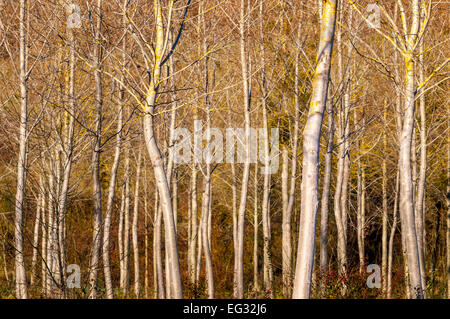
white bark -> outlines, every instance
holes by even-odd
[[[284,296],[287,297],[289,293],[289,289],[291,266],[291,255],[292,251],[290,233],[290,221],[287,215],[289,196],[288,192],[288,188],[289,158],[288,151],[285,147],[282,152],[282,179],[281,183],[282,189],[282,269],[283,291]]]
[[[147,150],[153,166],[155,177],[160,199],[160,206],[163,213],[165,232],[168,238],[167,247],[171,277],[174,298],[181,299],[183,295],[179,262],[177,242],[177,236],[174,223],[174,219],[170,191],[166,172],[162,155],[157,142],[154,130],[154,111],[157,91],[161,73],[161,66],[164,42],[165,44],[161,4],[159,0],[154,2],[156,21],[155,62],[153,66],[152,75],[146,98],[146,106],[144,110],[145,114],[143,118],[144,134]]]
[[[47,245],[46,266],[47,270],[46,281],[46,287],[45,292],[47,296],[52,297],[54,292],[55,284],[55,278],[56,250],[56,230],[55,226],[54,205],[55,200],[54,189],[54,177],[52,167],[52,161],[50,161],[49,178],[48,208],[47,235]]]
[[[157,285],[157,289],[159,298],[164,299],[166,298],[166,293],[164,284],[163,271],[161,251],[161,234],[162,218],[162,214],[161,209],[159,203],[159,197],[157,192],[155,192],[155,210],[154,232],[153,236],[154,240],[153,252],[154,264]]]
[[[20,115],[19,138],[19,151],[17,171],[17,184],[15,200],[15,220],[14,225],[15,233],[15,278],[16,298],[21,299],[28,299],[27,281],[24,256],[23,221],[25,199],[27,171],[27,147],[28,141],[27,137],[28,123],[28,96],[27,45],[26,36],[27,0],[20,0],[19,4],[20,6],[19,21],[20,37],[19,41],[20,51],[20,100],[21,108]]]
[[[191,173],[191,200],[190,198],[191,206],[191,217],[189,222],[191,228],[189,244],[188,249],[188,268],[189,276],[191,284],[195,284],[197,275],[196,274],[196,244],[198,235],[197,218],[198,211],[197,207],[197,171],[195,163],[193,163]]]
[[[93,196],[94,205],[93,220],[93,237],[89,267],[89,299],[97,299],[97,281],[99,266],[101,245],[102,217],[101,189],[100,172],[100,158],[101,146],[102,124],[103,91],[102,82],[102,78],[101,67],[102,63],[101,32],[102,19],[101,18],[102,0],[97,0],[98,19],[97,20],[95,34],[95,43],[93,56],[94,62],[95,92],[95,126],[93,139],[92,162]]]
[[[402,216],[402,230],[406,235],[407,255],[410,280],[411,297],[421,299],[423,296],[423,290],[421,276],[419,248],[416,231],[414,211],[414,196],[411,163],[411,147],[414,125],[414,101],[415,97],[414,78],[414,71],[413,67],[412,56],[404,58],[407,70],[406,77],[406,90],[405,113],[400,139],[400,152],[399,156],[400,166],[400,212]]]
[[[240,50],[243,86],[244,112],[245,142],[244,140],[245,150],[245,161],[242,178],[240,200],[237,221],[237,242],[235,254],[235,282],[236,286],[235,297],[241,299],[244,297],[244,242],[245,220],[245,214],[247,206],[247,201],[250,166],[250,131],[251,125],[250,102],[249,79],[246,47],[245,16],[245,1],[241,0],[239,25],[240,41]]]
[[[204,185],[202,203],[201,229],[202,233],[202,243],[204,252],[205,260],[205,270],[206,272],[208,299],[214,299],[215,295],[214,280],[213,270],[212,259],[209,241],[208,226],[208,220],[210,212],[209,210],[209,206],[211,187],[211,175],[207,167],[207,170],[204,181]]]
[[[124,297],[128,295],[129,283],[129,266],[130,234],[130,165],[129,148],[127,148],[125,152],[125,159],[124,194],[123,233],[123,243],[122,241],[123,249],[122,264],[120,278],[120,288],[122,289]]]
[[[322,189],[321,208],[320,243],[320,268],[321,272],[326,273],[328,272],[328,226],[329,206],[329,202],[331,181],[332,161],[334,145],[333,143],[334,139],[334,132],[335,128],[334,121],[334,113],[332,108],[332,104],[328,102],[327,104],[328,122],[327,148],[327,152],[325,156],[324,172],[323,191]]]
[[[41,200],[42,200],[41,204],[42,214],[42,221],[41,226],[42,230],[41,249],[41,260],[42,258],[41,265],[41,287],[45,294],[46,289],[47,279],[47,260],[46,258],[47,254],[48,232],[48,228],[46,216],[46,197],[44,191],[44,189],[42,189],[43,195]]]
[[[446,196],[447,202],[447,220],[446,241],[446,252],[447,258],[446,262],[447,270],[447,298],[450,299],[450,104],[447,104],[447,131],[448,129],[447,138],[447,192]]]
[[[41,220],[41,213],[43,216],[42,207],[42,198],[44,195],[42,192],[42,178],[41,176],[39,186],[39,194],[36,198],[36,212],[34,226],[33,234],[32,249],[33,253],[32,256],[31,271],[30,286],[34,286],[35,282],[36,274],[36,268],[37,260],[39,249],[38,244],[39,246],[39,228]]]
[[[395,232],[396,232],[398,215],[397,214],[398,206],[399,184],[399,174],[397,173],[395,188],[395,194],[393,214],[393,222],[391,228],[390,236],[389,241],[388,262],[387,279],[387,298],[390,299],[392,294],[392,276],[393,254],[393,248]]]
[[[409,289],[412,298],[422,299],[424,294],[423,290],[420,263],[420,255],[416,228],[414,206],[414,187],[412,177],[411,159],[412,147],[411,149],[414,128],[415,110],[415,97],[416,93],[415,86],[414,55],[414,50],[419,27],[419,19],[420,9],[418,0],[412,1],[412,20],[410,33],[407,39],[407,50],[404,54],[405,76],[405,90],[404,94],[405,100],[404,109],[404,117],[400,137],[399,165],[400,181],[400,209],[402,229],[406,236],[407,263],[409,272]]]
[[[344,96],[340,101],[340,111],[338,114],[338,126],[339,146],[338,165],[336,181],[336,187],[334,199],[334,210],[337,229],[337,244],[338,266],[339,273],[343,276],[346,272],[347,264],[347,213],[347,197],[349,170],[348,147],[349,115],[349,102],[347,77],[344,73],[342,31],[342,26],[337,29],[338,60],[339,78],[343,86]],[[343,23],[343,3],[339,2],[339,8],[340,22]],[[342,291],[345,292],[345,286]]]
[[[320,43],[317,56],[317,65],[314,74],[312,86],[313,90],[312,92],[308,118],[303,133],[303,164],[301,198],[301,214],[299,228],[299,235],[294,285],[293,294],[293,298],[309,298],[310,292],[314,258],[316,220],[318,208],[318,178],[320,138],[324,111],[326,106],[328,84],[335,26],[336,14],[336,0],[331,0],[326,2],[323,10],[320,37]]]
[[[264,149],[264,182],[262,206],[263,240],[263,277],[264,289],[272,299],[273,297],[273,290],[272,285],[273,275],[271,255],[270,249],[271,243],[270,216],[270,182],[271,178],[270,171],[270,142],[267,113],[267,106],[266,104],[267,94],[265,64],[265,53],[263,19],[263,1],[260,1],[259,11],[260,17],[260,30],[261,70],[261,89],[262,99],[263,121],[264,132],[265,136],[263,145]],[[286,213],[284,215],[283,224],[284,236],[287,236],[286,227],[289,227]],[[284,248],[283,250],[284,261],[286,258]],[[287,213],[287,199],[286,197],[286,211]]]
[[[365,201],[364,194],[365,184],[363,181],[364,170],[361,159],[361,141],[358,141],[357,146],[358,144],[357,177],[357,240],[358,244],[359,266],[359,271],[361,275],[364,272],[365,252],[364,240],[365,228],[364,216],[365,212]],[[359,128],[357,113],[355,109],[354,118],[355,125],[355,129],[357,132]]]
[[[259,283],[258,250],[258,231],[259,227],[258,214],[258,162],[255,166],[254,179],[254,213],[253,226],[254,230],[253,247],[253,278],[254,290],[256,293],[260,291]]]
[[[288,198],[288,202],[286,210],[285,218],[283,222],[283,231],[285,237],[286,247],[283,251],[285,254],[285,264],[286,268],[282,268],[285,275],[284,285],[285,289],[284,294],[286,298],[290,297],[290,289],[292,282],[292,251],[293,253],[292,244],[292,215],[294,207],[297,173],[297,158],[299,137],[300,115],[300,96],[299,83],[300,77],[299,73],[300,63],[300,42],[301,28],[299,25],[298,30],[296,48],[295,73],[294,86],[294,95],[295,93],[294,102],[294,128],[293,137],[291,140],[292,150],[290,184]]]
[[[140,183],[141,165],[141,161],[142,153],[140,148],[137,161],[136,176],[135,190],[134,197],[134,204],[132,226],[132,243],[133,247],[134,267],[134,287],[135,297],[139,299],[140,293],[140,280],[139,257],[138,229],[139,209],[139,199]]]
[[[387,194],[387,138],[386,129],[383,132],[383,150],[384,154],[382,162],[382,284],[383,282],[382,288],[383,294],[387,294],[387,282],[388,260],[388,217]],[[384,108],[385,106],[384,117],[384,125],[387,125],[387,109],[386,111],[387,104],[385,99]]]
[[[113,287],[111,274],[110,257],[110,231],[115,193],[116,184],[118,167],[119,167],[120,157],[122,142],[121,129],[122,131],[123,112],[124,88],[120,84],[118,100],[118,111],[116,135],[116,140],[114,157],[110,175],[110,178],[106,208],[104,223],[102,251],[106,293],[106,297],[109,299],[113,299]],[[126,60],[126,43],[124,38],[122,49],[123,50],[122,63],[125,64]],[[126,10],[127,1],[124,1],[123,8]],[[119,233],[120,242],[123,242],[122,235]],[[123,22],[124,28],[126,25],[126,21],[124,17]],[[121,259],[124,255],[119,254]],[[119,227],[124,226],[121,223]],[[122,76],[122,82],[124,80]]]

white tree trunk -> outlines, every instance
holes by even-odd
[[[262,206],[263,242],[263,279],[265,292],[268,293],[271,298],[273,298],[273,290],[272,286],[273,274],[270,248],[271,244],[270,217],[270,182],[271,178],[270,171],[270,142],[267,113],[267,107],[266,103],[267,95],[265,65],[266,64],[265,57],[264,32],[263,19],[263,1],[260,1],[259,11],[260,19],[260,35],[261,72],[261,88],[262,100],[263,120],[264,132],[265,136],[263,144],[264,150],[264,182]],[[287,225],[286,214],[284,214],[283,225],[283,232],[285,237],[287,235],[286,230]],[[287,211],[287,197],[286,199],[286,213]],[[283,249],[284,258],[286,253]]]
[[[425,289],[426,285],[425,252],[425,207],[426,174],[427,170],[427,134],[426,113],[425,94],[421,94],[419,101],[420,125],[420,158],[419,179],[417,185],[417,196],[415,204],[415,217],[417,232],[418,247],[420,259],[421,275],[422,285]],[[424,82],[424,59],[423,54],[419,54],[418,79],[419,83]],[[419,51],[424,52],[424,39],[422,38],[419,44]],[[424,291],[425,297],[426,295],[426,291]]]
[[[21,299],[28,299],[27,281],[24,256],[23,221],[24,209],[25,201],[27,169],[27,148],[28,140],[27,136],[28,116],[28,93],[27,49],[26,33],[27,7],[27,0],[20,0],[19,4],[20,6],[19,21],[20,37],[19,41],[20,51],[20,100],[21,108],[20,115],[19,138],[19,151],[17,171],[17,184],[15,200],[15,220],[14,224],[15,232],[15,266],[16,298]]]
[[[140,293],[140,280],[139,257],[138,229],[139,209],[139,199],[140,183],[141,165],[142,149],[140,148],[137,161],[136,176],[136,180],[134,198],[134,204],[132,226],[132,242],[133,246],[134,266],[134,287],[135,297],[139,299]]]
[[[332,104],[328,102],[327,105],[328,120],[327,151],[325,155],[323,190],[322,188],[321,209],[320,242],[320,269],[322,273],[328,273],[328,230],[329,202],[331,181],[332,161],[334,145],[334,132],[335,128],[334,121],[334,113],[332,108]]]
[[[169,259],[169,270],[171,273],[171,282],[173,290],[173,297],[180,300],[183,296],[177,242],[177,236],[174,223],[174,219],[170,191],[163,159],[156,138],[154,131],[154,110],[156,98],[161,72],[161,67],[163,48],[165,41],[161,5],[159,1],[155,1],[156,29],[155,58],[155,63],[153,67],[152,78],[147,94],[146,101],[145,114],[143,118],[144,135],[148,153],[153,165],[156,183],[158,189],[160,201],[160,206],[163,213],[165,231],[168,240],[167,245],[167,252]]]
[[[447,202],[447,220],[446,241],[446,251],[447,259],[446,263],[447,269],[447,298],[450,299],[450,104],[447,104],[447,131],[448,129],[447,138],[447,192],[446,196]]]
[[[364,202],[363,189],[365,186],[363,182],[363,167],[361,159],[361,141],[358,141],[357,144],[358,149],[357,170],[357,241],[358,245],[359,265],[359,271],[361,275],[365,271],[363,269],[365,261],[364,256],[365,256],[364,237],[365,228],[364,221]],[[359,131],[360,127],[358,123],[359,119],[358,118],[356,108],[354,112],[355,131]]]
[[[37,260],[39,249],[39,228],[41,220],[41,215],[44,215],[42,211],[42,198],[44,195],[42,191],[42,177],[40,177],[39,190],[39,194],[36,198],[36,214],[35,218],[33,234],[32,249],[33,253],[32,256],[31,271],[30,286],[34,286],[35,282],[36,274],[36,268]]]
[[[406,90],[405,111],[403,125],[400,138],[400,151],[399,155],[400,169],[400,212],[402,216],[402,231],[406,234],[407,261],[410,278],[410,288],[412,298],[423,298],[423,291],[421,275],[419,250],[416,230],[414,208],[414,195],[411,164],[411,155],[412,151],[411,147],[414,127],[415,90],[414,85],[414,69],[412,56],[405,56],[406,76]]]
[[[43,196],[42,196],[41,200],[42,218],[41,216],[42,221],[41,226],[42,233],[41,246],[41,288],[44,293],[45,293],[47,278],[46,280],[47,274],[47,263],[46,265],[47,248],[48,236],[47,238],[48,230],[46,216],[46,197],[44,191],[44,189],[42,189]]]
[[[214,299],[215,295],[213,267],[212,263],[212,259],[210,247],[208,230],[209,206],[211,187],[211,175],[208,167],[204,181],[204,185],[202,203],[202,214],[201,221],[202,239],[202,243],[204,252],[205,260],[205,270],[206,272],[208,299]]]
[[[157,289],[159,298],[164,299],[166,298],[165,288],[164,283],[162,262],[161,249],[161,236],[162,214],[161,209],[160,209],[158,193],[155,191],[155,215],[154,228],[153,226],[154,231],[153,235],[154,241],[153,251],[154,265],[157,285]]]
[[[124,296],[128,296],[129,282],[129,269],[130,231],[130,165],[129,148],[127,148],[125,152],[125,156],[124,189],[124,199],[123,222],[123,252],[121,272],[120,279],[120,287],[122,290]]]
[[[312,86],[313,87],[308,118],[303,133],[303,163],[301,197],[301,214],[299,226],[299,235],[293,294],[293,298],[310,298],[311,279],[313,270],[316,222],[318,206],[319,153],[321,129],[324,111],[326,106],[328,86],[336,16],[336,0],[331,0],[326,2],[323,9],[320,38],[320,43],[317,56],[317,65],[314,74]]]
[[[383,149],[382,172],[382,281],[383,283],[382,288],[383,294],[387,294],[387,282],[388,260],[388,219],[387,186],[387,138],[386,129],[383,132]],[[385,106],[384,117],[384,125],[387,125],[387,109],[386,111],[387,104],[385,99],[384,108]]]
[[[254,289],[255,293],[258,293],[260,289],[259,284],[259,267],[258,262],[259,264],[258,255],[258,232],[259,227],[258,212],[258,162],[255,166],[254,179],[254,213],[253,226],[254,230],[253,247],[253,273]]]
[[[245,162],[243,172],[241,187],[241,191],[239,207],[237,219],[237,242],[235,254],[235,281],[236,287],[235,294],[235,298],[242,299],[244,296],[244,242],[245,220],[245,214],[247,206],[247,201],[250,166],[250,131],[251,125],[250,102],[249,79],[246,46],[245,17],[245,1],[241,0],[239,25],[240,39],[240,50],[242,74],[243,87],[245,134],[244,144],[245,146]]]
[[[288,298],[289,290],[290,279],[291,265],[291,257],[292,249],[291,244],[290,221],[288,218],[287,214],[289,198],[288,190],[289,158],[288,150],[285,147],[282,152],[282,179],[281,183],[282,189],[282,269],[283,291],[284,296]]]
[[[415,97],[416,93],[415,86],[414,55],[414,51],[419,25],[419,20],[420,8],[418,0],[414,0],[411,7],[413,17],[411,25],[411,31],[407,39],[407,50],[404,54],[405,78],[405,89],[404,96],[405,98],[403,122],[400,137],[399,165],[400,181],[400,210],[402,229],[406,236],[407,265],[409,272],[409,289],[412,298],[422,299],[424,294],[423,290],[420,263],[420,255],[416,228],[414,206],[414,187],[412,177],[411,159],[412,149],[412,141],[414,128],[415,110]]]
[[[102,66],[101,29],[102,22],[101,13],[102,0],[97,0],[97,4],[98,16],[95,33],[95,43],[93,56],[94,62],[95,91],[96,91],[95,97],[96,101],[95,106],[95,125],[93,141],[92,162],[93,196],[94,205],[93,232],[93,237],[89,267],[89,299],[97,299],[97,281],[99,266],[101,246],[102,216],[101,190],[100,169],[101,136],[102,134],[102,117],[103,95],[101,64]]]
[[[389,241],[388,262],[387,285],[387,298],[390,299],[392,294],[392,276],[393,254],[393,250],[394,238],[397,226],[397,214],[398,206],[399,184],[399,175],[397,171],[397,174],[395,188],[395,194],[393,214],[393,222],[391,228],[390,236]]]
[[[191,228],[189,244],[188,249],[188,268],[189,276],[191,284],[196,284],[196,245],[198,233],[197,218],[198,211],[197,200],[197,171],[195,163],[193,162],[191,172],[191,200],[190,198],[191,206],[191,217],[189,222]]]
[[[110,259],[110,231],[115,193],[116,184],[118,167],[119,167],[122,142],[122,138],[121,134],[123,118],[123,111],[124,89],[120,84],[118,100],[118,111],[116,135],[116,142],[113,162],[111,170],[107,201],[104,223],[102,250],[103,254],[103,260],[106,294],[107,299],[113,299],[113,286],[111,274]],[[122,49],[123,51],[122,62],[125,66],[126,58],[126,43],[124,38]],[[122,265],[123,252],[119,248],[120,264]],[[123,244],[123,233],[119,233],[119,242]],[[121,214],[122,219],[118,228],[123,227],[123,213]],[[127,1],[124,0],[123,9],[126,10]],[[126,21],[124,17],[123,22],[124,26],[126,25]],[[122,250],[123,246],[119,245]],[[122,76],[122,84],[124,80]]]

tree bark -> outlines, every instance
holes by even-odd
[[[249,84],[248,67],[246,47],[245,16],[245,1],[241,0],[239,25],[240,41],[240,50],[243,87],[245,134],[245,160],[242,178],[240,200],[237,221],[237,251],[235,251],[235,283],[236,285],[235,298],[243,299],[244,295],[244,242],[245,220],[245,214],[247,206],[248,185],[250,169],[250,138],[251,130],[250,98]]]
[[[124,190],[124,199],[123,222],[123,254],[121,271],[120,282],[120,288],[122,289],[124,297],[128,295],[129,283],[129,267],[130,235],[130,161],[129,148],[127,147],[125,151],[125,155]]]
[[[31,271],[30,286],[34,286],[35,282],[36,274],[36,268],[37,260],[39,249],[38,244],[39,246],[39,228],[41,220],[41,214],[44,215],[42,211],[42,197],[44,196],[42,192],[42,177],[40,177],[39,190],[39,194],[36,198],[36,214],[35,218],[33,234],[32,249],[33,253],[32,256]]]
[[[117,173],[120,161],[120,157],[122,142],[122,136],[121,136],[123,117],[124,88],[120,84],[118,100],[118,113],[116,135],[116,142],[113,163],[111,170],[107,201],[104,224],[103,237],[103,259],[106,295],[108,299],[113,299],[113,288],[110,263],[110,231],[112,216],[116,185]],[[126,58],[126,43],[124,38],[122,48],[123,52],[122,63],[125,64]],[[127,2],[124,0],[124,9],[125,11]],[[121,241],[123,240],[122,234],[119,234]],[[126,22],[124,17],[123,23],[126,27]],[[124,257],[120,253],[120,258]],[[122,76],[122,84],[124,80]]]
[[[142,153],[140,148],[137,161],[136,176],[136,180],[134,198],[134,204],[132,226],[132,242],[133,246],[134,268],[134,287],[135,297],[138,298],[140,297],[140,280],[139,257],[138,229],[139,209],[139,199],[140,183],[141,165],[141,161]]]
[[[259,227],[258,212],[258,162],[255,166],[254,185],[254,213],[253,226],[254,230],[253,247],[253,273],[254,289],[255,293],[258,293],[260,289],[259,282],[259,267],[258,262],[259,264],[258,255],[258,231]]]
[[[383,282],[382,288],[383,294],[387,294],[387,282],[388,260],[388,217],[387,194],[387,138],[386,129],[383,132],[383,154],[384,154],[382,162],[382,211],[383,209],[382,218],[382,284]],[[387,123],[387,104],[385,99],[384,108],[385,106],[384,115],[384,121],[383,123],[386,127]]]
[[[19,4],[20,8],[19,18],[20,40],[19,38],[20,54],[20,100],[21,108],[20,115],[19,138],[19,151],[17,171],[17,184],[15,200],[15,220],[14,225],[15,233],[15,278],[16,298],[21,299],[27,299],[28,297],[26,272],[24,256],[23,222],[26,188],[27,173],[28,121],[28,87],[27,54],[27,29],[26,25],[27,21],[27,0],[20,0]]]
[[[447,268],[447,298],[450,299],[450,104],[447,104],[447,126],[448,130],[447,137],[447,192],[446,196],[447,202],[447,220],[446,241],[446,250],[447,260],[446,264]]]
[[[320,237],[320,271],[324,274],[328,272],[328,230],[329,202],[331,181],[332,163],[334,144],[333,145],[335,128],[334,121],[334,113],[332,108],[332,104],[329,102],[327,103],[328,123],[327,151],[325,155],[324,174],[323,188],[321,202],[321,214]]]
[[[93,139],[92,164],[93,196],[94,206],[93,233],[93,237],[89,269],[89,299],[97,299],[97,281],[100,257],[101,246],[102,214],[101,191],[100,168],[101,139],[102,131],[102,116],[103,96],[102,73],[101,69],[102,65],[101,29],[102,21],[102,0],[97,0],[97,5],[98,15],[95,33],[95,43],[93,56],[94,62],[95,92],[95,126]]]
[[[303,133],[303,163],[301,197],[301,214],[299,226],[299,235],[293,295],[293,299],[310,298],[311,280],[313,268],[315,241],[315,232],[318,207],[318,197],[319,155],[321,128],[326,104],[332,51],[336,17],[336,0],[330,0],[325,3],[322,16],[319,48],[316,60],[317,64],[314,74],[312,86],[312,93],[308,118]]]
[[[264,148],[264,166],[263,170],[264,178],[264,184],[262,206],[263,239],[263,274],[264,290],[273,299],[273,290],[272,285],[273,275],[271,255],[270,249],[271,243],[270,218],[270,189],[271,171],[270,166],[271,162],[270,155],[270,140],[268,127],[267,108],[266,102],[267,98],[267,90],[265,64],[266,66],[265,55],[265,43],[263,21],[263,1],[260,1],[259,11],[260,17],[260,33],[261,43],[260,47],[261,55],[261,83],[262,105],[263,114],[264,138],[263,146]],[[285,222],[286,214],[284,214],[283,221],[283,233],[286,237],[286,227]],[[284,250],[285,246],[283,246],[283,256],[286,258]],[[287,197],[286,199],[286,213],[287,211]]]
[[[398,206],[399,184],[399,175],[397,171],[397,174],[395,188],[395,194],[393,214],[393,222],[391,228],[390,236],[389,241],[388,262],[387,279],[387,298],[390,299],[392,295],[392,276],[393,254],[393,250],[394,238],[397,226],[397,214]]]
[[[163,213],[165,232],[168,235],[167,250],[169,261],[174,298],[181,299],[183,295],[179,262],[177,242],[177,236],[174,223],[174,219],[170,191],[163,159],[156,138],[154,131],[154,112],[156,97],[160,79],[161,71],[161,64],[163,56],[163,47],[165,42],[161,3],[159,0],[154,0],[154,4],[156,25],[155,61],[152,72],[152,78],[147,93],[146,99],[145,114],[143,118],[144,135],[147,148],[153,166],[155,177],[160,199],[160,206]]]

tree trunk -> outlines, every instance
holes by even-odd
[[[335,128],[334,121],[334,113],[332,108],[332,104],[328,102],[327,104],[328,122],[327,151],[325,155],[324,174],[323,188],[322,192],[321,205],[321,214],[320,237],[320,270],[323,274],[328,273],[328,227],[329,205],[330,189],[331,183],[332,161],[334,145],[333,143],[334,139],[334,132]]]
[[[405,57],[406,73],[406,89],[405,112],[402,130],[400,140],[400,151],[399,155],[400,169],[400,212],[402,216],[402,230],[406,236],[407,257],[410,280],[410,288],[412,298],[423,299],[423,290],[421,278],[420,259],[416,230],[414,210],[414,195],[411,164],[411,155],[412,151],[411,147],[414,127],[414,103],[415,98],[414,77],[414,68],[411,54]]]
[[[46,290],[47,276],[47,263],[46,263],[48,236],[48,231],[46,215],[46,197],[44,191],[44,189],[41,189],[42,193],[43,193],[41,205],[42,213],[42,221],[41,226],[42,230],[41,249],[41,284],[41,288],[45,295]]]
[[[122,289],[124,297],[128,295],[129,283],[129,269],[130,233],[130,165],[129,148],[127,147],[125,154],[124,190],[124,206],[123,229],[123,255],[121,272],[120,281],[120,288]]]
[[[291,244],[290,221],[287,215],[289,196],[288,192],[289,192],[288,188],[289,158],[288,151],[285,147],[282,152],[282,180],[281,184],[282,188],[282,269],[283,291],[283,296],[288,297],[290,288],[289,286],[290,282],[291,262],[291,257],[292,249]]]
[[[162,214],[161,209],[159,203],[159,199],[157,191],[155,194],[155,219],[153,230],[154,228],[154,245],[153,249],[154,253],[154,263],[157,286],[158,295],[160,299],[165,299],[166,297],[165,289],[164,285],[163,272],[161,250],[161,236]]]
[[[446,196],[447,202],[447,220],[446,241],[446,250],[447,260],[446,264],[447,268],[447,298],[450,299],[450,104],[447,104],[447,131],[448,129],[447,138],[447,192]]]
[[[361,141],[358,140],[357,145],[358,149],[357,170],[357,241],[358,245],[359,265],[359,273],[364,274],[365,253],[364,240],[364,236],[365,228],[363,215],[365,214],[364,209],[364,202],[363,189],[365,186],[363,182],[363,168],[361,158]],[[360,130],[359,121],[356,110],[355,108],[354,114],[355,130],[358,131]]]
[[[242,299],[244,298],[244,243],[245,219],[245,214],[247,206],[247,201],[250,166],[250,160],[251,156],[250,151],[251,118],[250,109],[250,99],[249,82],[246,45],[245,18],[245,1],[241,0],[239,28],[240,36],[240,50],[242,74],[244,107],[245,144],[245,160],[242,179],[240,200],[237,221],[237,251],[235,251],[235,277],[236,289],[235,298]]]
[[[203,193],[202,204],[202,218],[201,216],[202,242],[205,259],[205,269],[206,273],[207,285],[208,299],[214,299],[215,295],[214,289],[214,279],[213,270],[212,259],[209,241],[208,226],[209,210],[209,206],[211,187],[211,176],[209,167],[207,167],[206,176],[205,176]]]
[[[196,165],[197,164],[193,163],[191,173],[191,212],[190,225],[191,229],[190,238],[188,249],[188,268],[189,276],[191,284],[196,284],[196,245],[198,233],[197,220],[198,209],[197,208],[197,172]]]
[[[316,60],[317,64],[314,74],[312,86],[312,93],[308,117],[303,134],[303,163],[301,197],[301,214],[299,226],[299,235],[294,285],[293,298],[309,298],[313,268],[315,241],[315,232],[318,207],[318,200],[319,154],[321,129],[327,98],[328,84],[335,26],[336,16],[336,0],[330,0],[325,3],[323,10],[321,26],[320,43]]]
[[[89,269],[89,299],[97,299],[97,281],[100,257],[101,246],[102,214],[101,191],[100,168],[101,137],[102,133],[102,115],[103,97],[102,74],[101,70],[102,60],[101,34],[102,16],[101,10],[102,0],[97,0],[97,4],[98,16],[95,33],[95,43],[93,56],[94,62],[95,89],[96,93],[95,114],[95,127],[93,141],[92,164],[93,194],[94,208],[93,231],[93,237]]]
[[[271,171],[270,166],[271,162],[270,155],[270,142],[268,126],[267,109],[266,101],[267,97],[265,63],[264,27],[263,29],[263,1],[260,1],[260,20],[260,33],[261,43],[260,47],[261,53],[261,84],[262,104],[263,114],[264,136],[264,140],[263,144],[264,150],[264,166],[263,170],[264,178],[264,184],[262,206],[263,239],[263,279],[265,292],[268,293],[271,298],[273,298],[272,280],[273,274],[270,248],[271,244],[270,217],[270,189]],[[288,222],[285,219],[286,215],[284,215],[283,224],[283,232],[285,237],[287,235],[285,222]],[[284,259],[286,258],[284,248],[283,250]],[[287,197],[286,199],[286,213],[287,211]]]
[[[54,269],[56,262],[55,258],[56,254],[56,240],[55,227],[54,204],[55,200],[54,191],[54,177],[52,167],[52,161],[50,161],[49,178],[48,210],[47,235],[47,245],[46,266],[47,270],[46,295],[53,298],[53,292],[55,285]]]
[[[259,264],[258,257],[258,231],[259,227],[258,212],[258,162],[255,166],[254,185],[254,213],[253,226],[254,230],[253,247],[253,273],[254,289],[255,293],[258,293],[260,289],[259,284],[259,277],[258,262]]]
[[[382,218],[382,281],[383,283],[382,288],[383,294],[387,294],[387,288],[388,254],[388,221],[387,186],[387,138],[386,129],[383,132],[383,149],[382,172],[382,211],[383,209]],[[384,115],[384,125],[387,125],[387,104],[385,99],[384,108],[385,106]]]
[[[397,171],[397,174],[395,188],[395,194],[393,214],[393,220],[389,241],[388,261],[387,280],[387,298],[390,299],[392,294],[392,276],[393,254],[393,250],[394,238],[397,226],[397,214],[398,206],[399,184],[399,175]]]
[[[156,20],[156,29],[155,62],[153,66],[152,78],[147,93],[146,99],[145,114],[143,117],[144,135],[147,148],[153,167],[160,200],[160,206],[163,214],[165,231],[168,239],[167,246],[167,253],[169,258],[169,262],[174,298],[181,299],[183,295],[179,262],[177,242],[177,236],[174,223],[174,219],[170,191],[163,159],[156,138],[154,130],[154,111],[156,98],[161,72],[161,66],[164,42],[165,43],[161,5],[159,1],[154,1]]]
[[[414,128],[415,110],[415,97],[416,93],[415,84],[414,57],[414,49],[419,27],[419,17],[420,9],[418,0],[414,0],[412,4],[413,20],[411,24],[411,32],[407,39],[407,50],[404,54],[405,76],[405,109],[400,138],[400,150],[399,155],[400,171],[400,210],[402,226],[402,232],[405,232],[406,237],[407,259],[410,281],[409,287],[412,298],[423,299],[423,290],[420,263],[420,255],[415,221],[414,202],[414,186],[412,178],[411,158],[412,150],[411,148]]]
[[[15,200],[15,220],[14,224],[15,232],[15,266],[16,298],[21,299],[28,299],[27,281],[24,256],[23,221],[26,189],[27,167],[27,150],[28,140],[27,136],[28,116],[28,98],[27,43],[26,27],[27,19],[27,0],[20,0],[20,14],[19,19],[20,37],[19,41],[20,51],[20,98],[21,108],[19,134],[19,153],[17,171],[17,184]]]
[[[427,165],[427,136],[426,113],[425,94],[421,94],[419,101],[420,125],[420,158],[419,179],[417,185],[417,196],[415,204],[415,217],[417,229],[418,251],[419,249],[422,285],[425,290],[426,285],[425,252],[425,206],[426,177]],[[419,57],[419,63],[418,68],[419,72],[418,80],[420,84],[424,81],[424,59],[423,54],[420,54]],[[424,51],[424,39],[422,38],[419,44],[419,50],[421,53]],[[424,295],[426,296],[426,291],[424,291]]]
[[[146,170],[144,168],[144,182],[145,186],[144,188],[145,192],[144,197],[144,230],[145,234],[144,239],[144,292],[144,296],[147,300],[149,297],[149,254],[148,256],[149,250],[149,234],[148,219],[149,215],[148,208],[148,193],[147,189],[148,183]]]
[[[39,246],[39,229],[41,218],[41,214],[44,215],[42,211],[42,197],[44,196],[42,192],[42,177],[40,177],[39,190],[39,194],[36,200],[36,213],[34,227],[33,236],[32,249],[33,253],[32,256],[31,271],[30,286],[34,286],[35,282],[36,274],[36,266],[39,249],[38,244]]]
[[[133,246],[134,266],[134,287],[135,297],[139,299],[140,293],[140,281],[139,258],[139,254],[138,231],[139,205],[140,178],[141,170],[141,161],[142,153],[140,149],[137,161],[136,178],[135,190],[134,197],[134,205],[132,225],[132,242]]]

